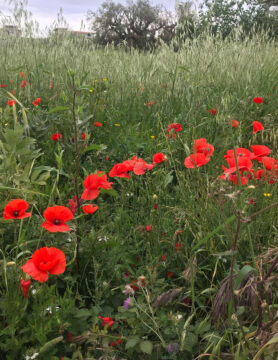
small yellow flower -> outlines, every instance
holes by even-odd
[[[107,78],[103,78],[103,81],[106,82],[107,80]]]
[[[273,195],[270,193],[264,193],[265,198],[266,197],[269,197]]]
[[[154,139],[156,137],[152,135],[152,136],[149,137],[152,139]]]
[[[117,123],[116,123],[113,125],[119,127],[121,125]]]
[[[92,93],[94,90],[95,89],[91,89],[88,91]]]

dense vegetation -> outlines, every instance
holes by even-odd
[[[153,53],[126,52],[120,47],[95,48],[90,42],[58,36],[45,40],[17,38],[1,42],[0,75],[0,185],[1,189],[0,278],[0,358],[7,359],[218,359],[275,359],[277,338],[277,282],[276,278],[278,225],[277,208],[277,142],[278,52],[276,43],[259,34],[250,39],[233,41],[208,35],[185,43],[179,52],[165,45]],[[84,180],[98,171],[106,173],[108,184],[104,179],[95,198],[90,189],[84,194]],[[45,210],[57,205],[67,207],[68,212],[63,219],[49,219]],[[7,206],[15,199],[22,199],[28,203],[28,208],[11,209]],[[263,145],[272,151],[258,155],[252,145]],[[111,168],[133,158],[113,172],[131,177],[114,177]],[[31,256],[42,247],[59,249],[46,256],[44,250]],[[86,208],[93,214],[85,214],[83,207],[93,203],[98,209]],[[199,149],[195,140],[203,138],[208,142]],[[229,149],[232,160],[223,159]]]

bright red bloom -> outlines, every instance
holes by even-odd
[[[97,174],[92,174],[87,176],[83,182],[85,189],[81,197],[82,199],[87,200],[93,200],[98,197],[100,188],[105,189],[112,189],[112,185],[111,187],[112,182],[107,182],[107,175],[100,171],[97,171]]]
[[[130,285],[133,290],[138,291],[139,289],[139,287],[133,284],[137,284],[137,279],[135,279],[131,281]]]
[[[98,206],[94,206],[93,204],[89,205],[86,205],[82,206],[82,209],[85,214],[92,214],[98,210]]]
[[[44,211],[43,215],[46,220],[46,221],[42,223],[42,227],[51,232],[65,232],[71,230],[67,224],[65,223],[68,221],[72,219],[73,217],[71,210],[64,206],[60,206],[56,205],[56,206],[49,207]]]
[[[199,167],[204,165],[210,161],[210,158],[206,156],[202,153],[194,153],[196,154],[192,154],[186,158],[185,157],[184,164],[186,168],[192,168]]]
[[[257,121],[253,121],[253,134],[255,134],[255,133],[264,129],[264,127],[261,123]]]
[[[38,106],[40,104],[41,100],[41,98],[36,98],[35,101],[34,101],[31,103],[35,106]]]
[[[157,210],[158,208],[158,204],[156,202],[154,205],[154,210]]]
[[[238,155],[237,159],[238,169],[241,170],[250,171],[252,168],[252,162],[249,158],[245,157],[239,157]],[[228,161],[229,167],[230,168],[226,168],[222,166],[225,174],[231,174],[237,171],[236,162],[234,157],[232,158],[226,158],[227,163]]]
[[[94,125],[96,127],[101,127],[103,124],[99,122],[95,122]]]
[[[157,164],[161,163],[165,161],[167,161],[167,159],[164,154],[159,152],[159,153],[154,154],[153,157],[153,163],[154,165]]]
[[[182,243],[178,243],[177,241],[176,246],[176,252],[180,251],[183,247],[183,244]]]
[[[254,99],[253,97],[253,102],[257,104],[261,104],[263,101],[264,100],[260,97],[255,97]]]
[[[147,225],[146,228],[146,232],[151,232],[151,225]]]
[[[109,329],[113,324],[114,322],[112,318],[110,317],[104,317],[98,316],[98,318],[102,320],[103,326],[109,325],[108,326]]]
[[[148,106],[155,104],[154,103],[154,101],[150,101],[148,102],[145,104],[143,105]]]
[[[85,140],[86,139],[86,135],[83,131],[81,134],[82,140]]]
[[[126,161],[122,162],[122,165],[126,166],[127,170],[125,171],[132,171],[135,173],[133,174],[139,175],[146,174],[144,173],[148,170],[151,170],[154,166],[154,164],[148,164],[142,159],[135,156],[133,156],[131,160],[124,160]]]
[[[33,253],[32,258],[25,263],[21,268],[24,272],[30,275],[34,280],[38,280],[41,283],[47,281],[48,277],[48,273],[56,275],[64,273],[66,266],[66,260],[64,252],[59,249],[52,247],[48,248],[44,247],[37,250]]]
[[[218,111],[217,109],[211,109],[210,111],[212,115],[216,115]]]
[[[233,128],[238,126],[239,125],[239,121],[235,120],[230,120],[230,122]]]
[[[25,281],[24,279],[21,279],[21,288],[23,297],[26,298],[28,297],[28,294],[31,283],[31,279]]]
[[[26,80],[22,80],[21,84],[20,82],[20,87],[23,88],[26,86],[27,86],[27,81]],[[28,82],[28,84],[29,84],[29,83]]]
[[[176,138],[176,134],[173,135],[173,132],[179,132],[183,129],[182,128],[181,124],[177,123],[173,123],[168,126],[168,137],[172,137],[172,135],[175,139]]]
[[[278,160],[275,159],[271,157],[266,157],[266,156],[261,158],[260,162],[263,163],[264,167],[268,170],[278,169]]]
[[[31,212],[27,213],[26,212],[26,211],[29,206],[29,204],[24,200],[20,199],[16,199],[11,201],[5,206],[4,211],[4,215],[3,213],[4,220],[15,219],[21,219],[26,218],[31,216]]]
[[[255,159],[265,156],[269,155],[271,152],[271,151],[267,146],[261,145],[251,145],[252,150],[255,155]]]
[[[16,101],[14,100],[9,100],[8,103],[9,106],[12,106],[16,104]]]
[[[109,345],[115,347],[113,346],[117,346],[117,345],[122,343],[122,339],[120,338],[110,343]]]
[[[23,72],[19,72],[19,76],[22,77],[26,77],[26,74]]]
[[[70,209],[73,215],[75,214],[75,211],[78,206],[77,202],[77,198],[78,197],[74,196],[74,201],[73,199],[69,199],[69,203]],[[79,198],[79,204],[83,201],[81,200],[83,199]]]
[[[193,153],[201,153],[205,155],[206,157],[210,157],[213,154],[214,150],[214,146],[208,143],[207,142],[205,138],[199,138],[201,139],[196,139],[194,142]]]
[[[121,163],[117,163],[119,164],[115,164],[109,173],[109,176],[112,177],[121,177],[129,179],[130,177],[130,175],[126,172],[129,171],[129,166],[127,164]]]
[[[174,272],[167,272],[167,274],[168,278],[172,278],[175,274]]]
[[[62,135],[59,133],[55,133],[54,135],[53,133],[51,138],[53,141],[57,141],[60,140]]]
[[[245,148],[236,148],[235,151],[237,157],[245,157],[251,159],[251,160],[255,158],[255,155],[249,150]],[[234,158],[234,150],[232,149],[233,150],[228,150],[224,156],[225,159],[230,158]]]

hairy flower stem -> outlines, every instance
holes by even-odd
[[[79,202],[78,183],[79,173],[79,161],[78,140],[78,131],[77,120],[75,111],[76,105],[76,99],[77,91],[75,85],[74,73],[72,76],[73,96],[72,107],[72,111],[74,126],[74,133],[75,155],[75,175],[74,180],[75,190],[75,194],[77,201],[77,210],[78,216],[76,220],[76,259],[78,271],[79,274],[80,272],[80,264],[79,245],[80,241],[79,228],[80,203]]]

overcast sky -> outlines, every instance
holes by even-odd
[[[39,22],[42,29],[53,24],[56,19],[57,22],[57,15],[61,7],[63,10],[63,15],[68,23],[70,28],[74,30],[80,30],[81,22],[86,20],[86,14],[88,10],[96,11],[105,0],[33,0],[29,0],[26,7],[33,14],[33,18]],[[166,9],[174,12],[175,0],[150,0],[150,4],[154,6],[159,4],[164,5]],[[6,17],[11,13],[10,11],[14,6],[9,4],[9,0],[0,0],[0,10]],[[126,0],[114,0],[115,3],[119,3],[126,4]],[[20,0],[25,3],[27,0]],[[88,28],[88,24],[86,24],[86,29]]]

